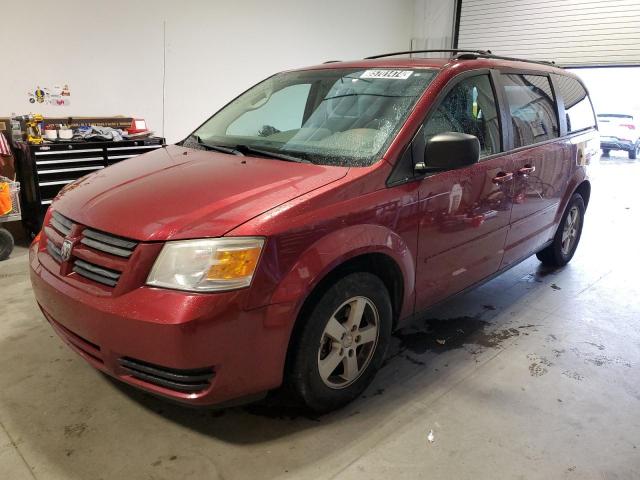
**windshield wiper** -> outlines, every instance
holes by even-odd
[[[197,135],[192,135],[198,144],[207,149],[235,155],[244,156],[244,153],[234,148],[219,145],[215,145],[209,144],[205,142]]]
[[[225,153],[242,156],[246,156],[248,154],[256,154],[271,158],[300,163],[313,163],[308,160],[297,157],[252,147],[247,145],[238,145],[234,147],[219,145],[209,144],[205,142],[197,135],[192,135],[196,142],[204,148]]]
[[[301,163],[311,163],[310,161],[305,159],[275,152],[269,150],[265,150],[256,148],[246,145],[237,145],[234,150],[243,154],[255,154],[277,159],[294,162]]]

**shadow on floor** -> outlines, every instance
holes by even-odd
[[[281,390],[271,392],[263,399],[247,405],[225,408],[194,408],[172,403],[136,389],[105,375],[116,389],[146,409],[171,421],[190,429],[231,443],[244,444],[260,443],[289,435],[321,424],[326,425],[342,421],[346,418],[363,413],[369,408],[374,409],[377,416],[387,408],[383,400],[374,402],[375,397],[400,392],[401,380],[418,375],[441,355],[455,349],[465,348],[469,354],[468,361],[475,362],[475,355],[487,349],[501,348],[501,344],[512,337],[529,334],[528,330],[536,325],[505,326],[509,318],[500,319],[499,314],[518,300],[521,295],[515,293],[512,299],[499,307],[492,305],[489,297],[484,304],[478,305],[476,301],[470,298],[471,292],[448,301],[438,306],[436,316],[426,313],[394,333],[394,337],[382,369],[391,369],[397,373],[380,381],[375,381],[357,401],[339,411],[319,417],[291,401],[290,397]],[[546,277],[558,271],[538,266],[533,272],[516,278],[513,282],[532,282],[532,288],[548,288]],[[464,303],[469,313],[454,317],[446,317],[447,311],[455,307],[457,312]],[[433,381],[446,373],[436,371]]]

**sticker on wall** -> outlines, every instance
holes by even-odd
[[[35,103],[61,107],[70,105],[70,100],[71,92],[68,84],[64,84],[63,86],[56,85],[51,88],[47,87],[36,86],[36,88],[26,93],[29,103],[35,104]]]
[[[39,86],[38,86],[31,92],[30,93],[30,103],[37,103],[41,104],[45,102],[45,91]]]

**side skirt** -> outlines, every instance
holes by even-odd
[[[525,256],[519,259],[510,265],[471,285],[460,291],[418,312],[416,312],[398,321],[394,331],[422,317],[430,311],[453,299],[463,295],[476,288],[492,280],[507,271],[513,268],[529,258],[536,253],[542,250],[553,243],[553,239],[546,242],[535,250],[529,253]]]

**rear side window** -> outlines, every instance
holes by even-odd
[[[496,104],[491,82],[489,76],[483,74],[462,80],[451,90],[426,122],[423,131],[426,140],[438,134],[446,132],[455,132],[464,133],[476,136],[479,140],[481,157],[491,155],[501,151],[501,137]]]
[[[568,133],[574,132],[590,128],[596,126],[596,121],[591,103],[588,95],[585,89],[579,81],[573,78],[560,75],[556,75],[555,79],[557,83],[560,96],[563,100],[565,109]]]
[[[549,78],[541,75],[502,74],[502,77],[511,116],[513,129],[514,148],[540,143],[558,137],[559,131],[555,102]]]

